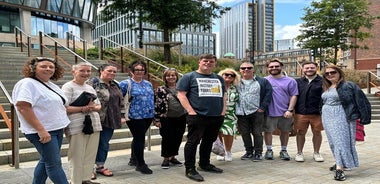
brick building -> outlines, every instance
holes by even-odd
[[[380,20],[376,19],[372,28],[370,31],[372,33],[373,37],[367,39],[362,42],[358,42],[359,44],[363,43],[369,47],[369,49],[367,50],[361,49],[357,49],[356,52],[356,56],[357,60],[356,67],[357,70],[365,70],[376,71],[377,65],[378,64],[380,64]],[[380,0],[368,0],[371,4],[369,7],[369,12],[370,14],[375,16],[379,15],[380,4]],[[351,52],[351,59],[354,60],[355,56],[355,52],[354,48]]]

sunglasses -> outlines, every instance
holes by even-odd
[[[233,77],[233,78],[237,75],[233,74],[226,73],[222,75],[225,75],[223,76],[229,77]]]
[[[241,70],[249,70],[253,69],[253,67],[240,67]]]
[[[278,65],[274,65],[276,66],[268,66],[268,68],[280,68],[282,66]]]
[[[174,68],[167,68],[163,70],[165,71],[163,72],[170,71],[176,71],[176,69]]]
[[[34,59],[36,64],[38,62],[46,61],[54,63],[56,63],[56,60],[52,58],[44,57],[37,57]]]
[[[326,76],[333,75],[337,74],[337,71],[332,71],[330,72],[325,72],[324,75]]]

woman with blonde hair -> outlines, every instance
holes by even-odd
[[[218,73],[218,75],[222,76],[224,80],[226,88],[227,94],[227,109],[224,120],[219,132],[219,138],[222,143],[224,143],[225,149],[225,153],[224,157],[219,155],[217,156],[217,160],[232,161],[232,155],[231,150],[234,138],[237,133],[237,118],[235,114],[235,106],[239,98],[239,95],[236,86],[240,81],[240,75],[234,69],[230,68],[226,68]]]

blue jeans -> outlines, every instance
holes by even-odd
[[[39,141],[40,138],[37,133],[33,134],[25,134],[25,136],[36,148],[40,155],[40,159],[34,171],[33,184],[45,184],[48,176],[52,182],[56,184],[68,184],[66,176],[62,167],[61,158],[61,148],[63,136],[63,129],[53,131],[49,131],[51,137],[51,141],[47,143],[43,144]]]
[[[99,144],[96,157],[96,162],[94,162],[98,165],[104,165],[108,155],[109,147],[109,142],[111,139],[113,135],[114,131],[114,129],[105,127],[102,127],[103,130],[100,133]]]

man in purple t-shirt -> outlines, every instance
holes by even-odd
[[[265,159],[269,160],[273,160],[272,141],[272,133],[277,127],[281,132],[280,137],[281,147],[280,158],[283,160],[290,160],[290,157],[287,152],[287,146],[289,137],[289,133],[292,129],[293,123],[293,115],[294,107],[297,101],[298,89],[296,81],[292,78],[283,75],[282,72],[283,63],[277,59],[274,59],[267,63],[267,71],[271,74],[265,77],[271,84],[273,89],[272,97],[272,101],[269,105],[268,110],[268,115],[267,120],[264,126],[264,138],[267,150],[265,154]]]

